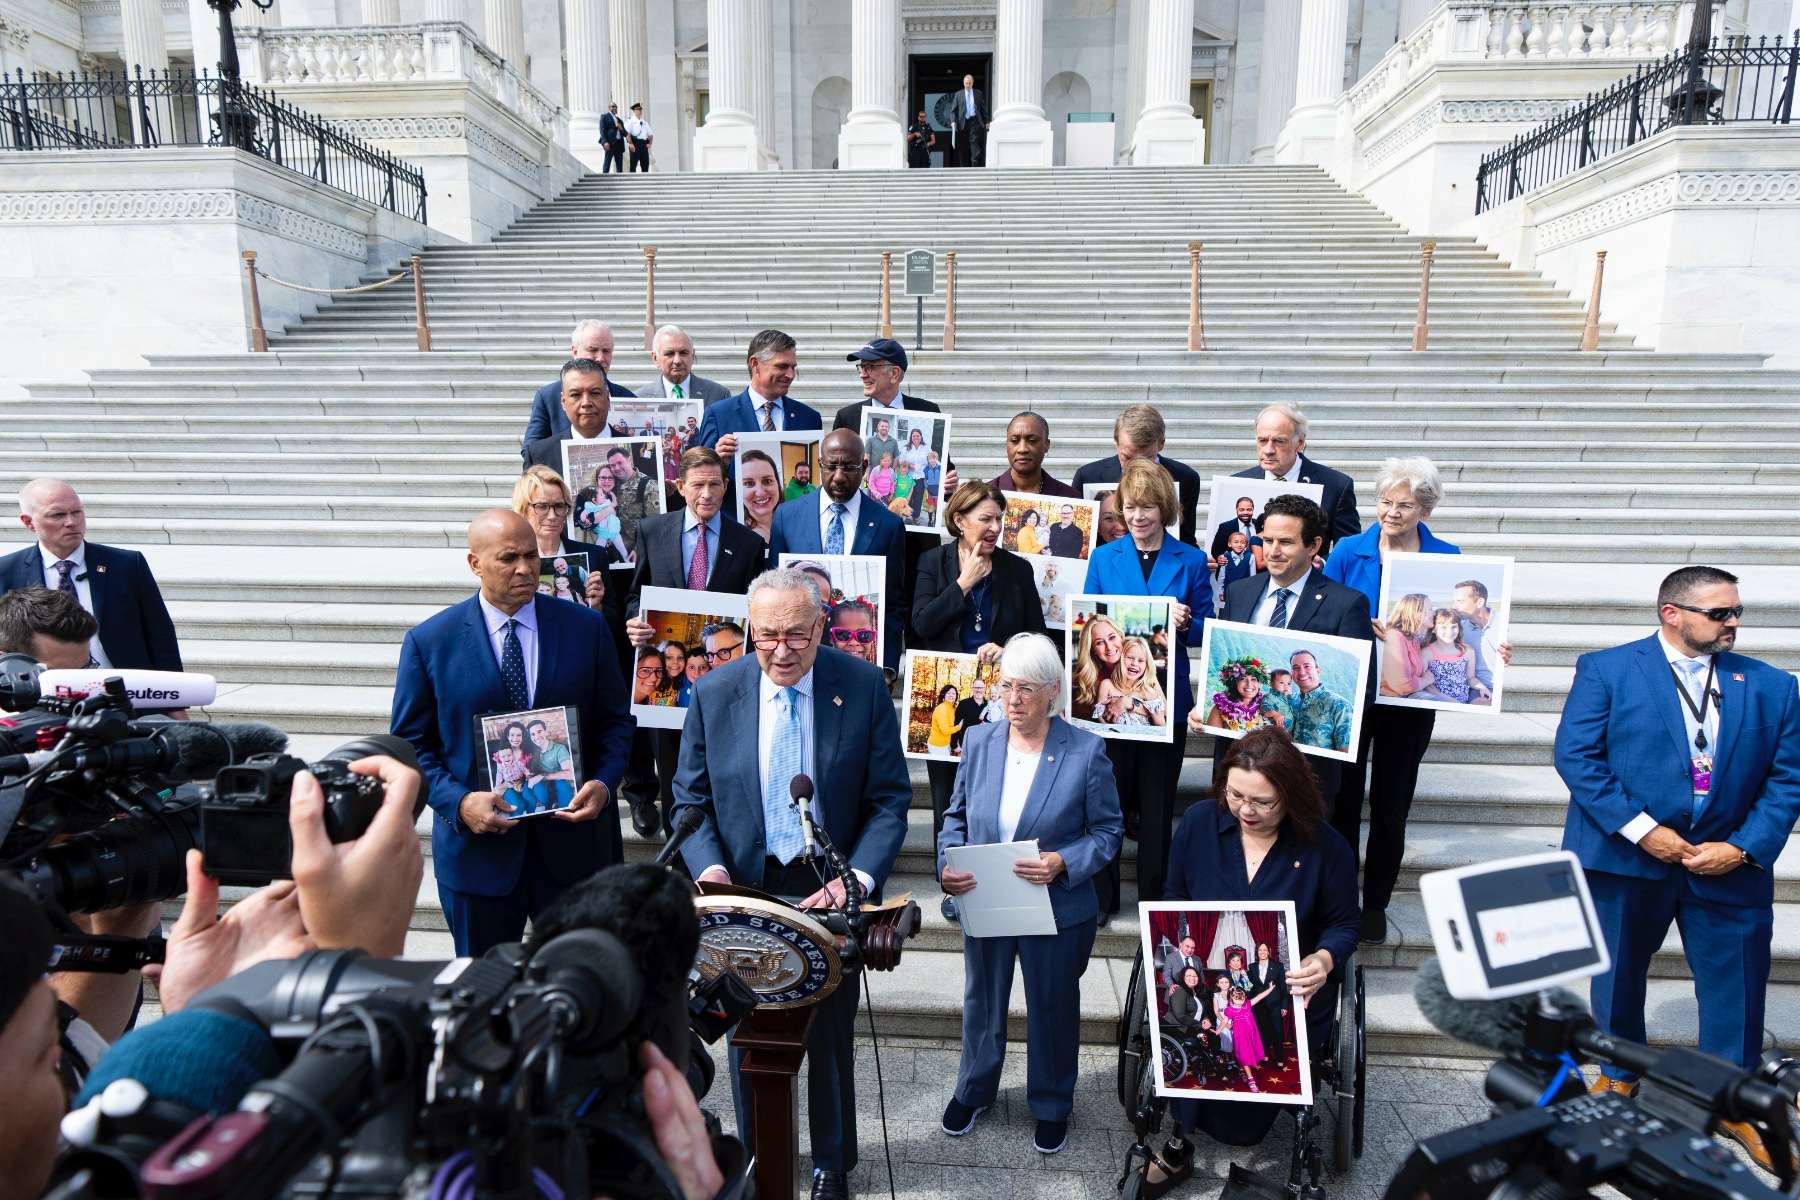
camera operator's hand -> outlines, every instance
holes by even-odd
[[[155,977],[164,1013],[179,1011],[198,993],[261,961],[294,957],[316,947],[303,925],[296,885],[283,880],[256,891],[221,917],[218,913],[219,884],[204,873],[202,852],[193,848],[186,856],[187,894],[181,915],[169,934],[165,963],[146,969],[146,975]]]
[[[589,780],[577,791],[568,807],[551,813],[554,819],[577,822],[594,820],[607,805],[610,797],[604,785],[596,780]]]
[[[463,797],[459,804],[458,815],[465,826],[475,833],[483,834],[506,833],[516,826],[516,820],[506,815],[514,812],[514,807],[493,792],[470,792]]]
[[[388,756],[365,758],[349,765],[352,772],[380,777],[386,787],[383,803],[363,835],[351,842],[332,844],[325,830],[323,791],[310,771],[295,775],[291,791],[290,827],[293,843],[291,869],[306,930],[320,948],[360,948],[375,957],[397,957],[403,954],[406,934],[423,874],[423,856],[411,814],[422,782],[420,774]]]
[[[711,1200],[724,1184],[723,1176],[716,1162],[702,1113],[684,1076],[652,1042],[645,1041],[640,1052],[640,1062],[646,1073],[643,1086],[644,1105],[658,1148],[682,1188],[686,1200]]]
[[[140,972],[119,973],[55,972],[50,977],[52,986],[60,1000],[72,1007],[108,1043],[115,1041],[125,1032],[138,1001]],[[71,913],[69,918],[79,929],[94,934],[140,938],[159,932],[162,919],[162,902],[151,903],[103,911],[91,914]]]

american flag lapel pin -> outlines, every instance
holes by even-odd
[[[101,573],[105,573],[107,569],[104,565],[96,565],[94,569]]]
[[[1733,680],[1737,682],[1744,682],[1745,676],[1740,673],[1733,673]]]

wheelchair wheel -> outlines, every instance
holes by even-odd
[[[1117,1073],[1117,1090],[1120,1102],[1129,1119],[1135,1114],[1140,1104],[1142,1081],[1146,1071],[1150,1038],[1141,950],[1135,960],[1124,1004],[1118,1022],[1116,1040],[1119,1057]]]
[[[1189,1058],[1179,1039],[1169,1034],[1162,1034],[1160,1040],[1162,1079],[1169,1081],[1181,1080],[1187,1073],[1189,1066]]]
[[[1361,965],[1352,965],[1340,994],[1336,1052],[1333,1073],[1335,1094],[1333,1165],[1336,1173],[1341,1174],[1349,1169],[1352,1161],[1363,1154],[1366,1066],[1366,1030],[1364,977]]]
[[[1354,1105],[1354,1121],[1353,1154],[1360,1159],[1363,1152],[1366,1102],[1367,1048],[1366,1027],[1366,1001],[1364,971],[1359,964],[1355,970],[1355,986]]]

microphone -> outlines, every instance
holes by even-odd
[[[134,706],[137,710],[175,709],[210,705],[217,697],[217,684],[214,676],[195,673],[90,667],[79,669],[45,669],[37,678],[40,695],[74,700],[101,693],[107,678],[120,677]]]
[[[1458,1000],[1449,993],[1438,958],[1434,956],[1422,963],[1415,978],[1413,996],[1422,1014],[1432,1026],[1450,1037],[1503,1055],[1522,1054],[1527,1048],[1525,1032],[1528,1019],[1540,1010],[1539,994],[1533,993],[1495,1001]],[[1558,987],[1549,993],[1553,1003],[1565,1013],[1587,1014],[1587,1006],[1570,990]]]
[[[696,808],[686,808],[682,813],[668,839],[653,860],[652,866],[666,867],[682,844],[699,829],[704,819],[703,814]]]
[[[818,843],[811,811],[811,802],[814,796],[814,785],[812,780],[804,774],[794,776],[790,783],[790,795],[799,810],[807,856],[810,858],[818,856]]]
[[[240,763],[257,754],[281,753],[287,749],[288,736],[275,726],[261,722],[217,722],[172,720],[156,722],[157,732],[174,742],[179,758],[179,769],[191,780],[211,779],[220,768]]]

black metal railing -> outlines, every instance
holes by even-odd
[[[254,88],[206,73],[140,71],[132,76],[90,73],[0,77],[0,150],[130,149],[179,145],[233,146],[257,155],[277,165],[422,223],[427,218],[424,177],[417,168],[342,132],[318,118]]]
[[[1649,65],[1483,158],[1478,169],[1476,210],[1478,214],[1572,173],[1675,125],[1743,123],[1790,125],[1794,108],[1797,71],[1800,67],[1800,34],[1790,41],[1761,39],[1754,46],[1741,37],[1714,43],[1698,53],[1690,47]]]

